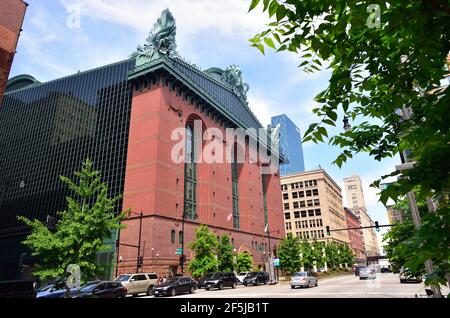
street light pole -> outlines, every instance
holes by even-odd
[[[181,253],[180,259],[181,273],[182,277],[184,274],[184,240],[185,232],[184,234],[185,228],[185,212],[183,209],[182,218],[182,232]]]
[[[143,213],[142,209],[139,214],[139,220],[140,224],[139,225],[139,232],[138,249],[137,264],[137,268],[136,272],[138,273],[141,266],[140,261],[141,243],[142,225]]]

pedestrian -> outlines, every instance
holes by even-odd
[[[164,276],[163,281],[164,284],[167,280],[166,276]]]

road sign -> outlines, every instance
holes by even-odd
[[[274,266],[280,266],[280,259],[278,258],[273,258],[273,262]]]
[[[182,248],[177,248],[176,252],[175,253],[175,254],[180,255],[182,254]]]

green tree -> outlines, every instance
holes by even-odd
[[[194,259],[189,262],[188,269],[191,273],[194,278],[199,278],[210,272],[215,272],[218,268],[218,263],[216,255],[218,244],[217,239],[214,233],[210,231],[206,225],[200,225],[196,230],[195,234],[196,238],[194,242],[188,245],[194,253]]]
[[[313,268],[315,259],[314,251],[310,242],[306,240],[303,240],[300,245],[301,251],[301,263],[305,270],[309,270]]]
[[[248,253],[246,252],[242,252],[244,253],[239,253],[237,254],[236,265],[236,271],[239,272],[243,272],[250,271],[252,270],[253,262],[252,256]]]
[[[280,264],[281,268],[289,274],[299,271],[302,265],[301,263],[300,254],[302,251],[298,237],[294,237],[290,234],[288,237],[281,240],[278,249],[277,249],[280,260]]]
[[[32,250],[32,255],[37,257],[38,261],[35,267],[34,274],[43,280],[49,278],[62,278],[66,276],[67,265],[74,264],[80,266],[83,282],[103,274],[106,268],[96,262],[96,254],[109,248],[103,243],[112,236],[112,232],[121,228],[120,222],[124,217],[124,213],[115,214],[114,210],[121,196],[112,198],[108,197],[108,185],[101,181],[101,172],[94,170],[92,161],[86,159],[82,164],[81,170],[74,173],[79,181],[75,181],[63,176],[59,177],[77,197],[66,197],[68,206],[67,210],[57,213],[58,219],[55,230],[50,230],[45,224],[38,220],[30,220],[24,217],[18,218],[31,227],[31,233],[22,243]]]
[[[348,245],[344,244],[339,244],[338,248],[339,252],[338,254],[339,256],[339,261],[343,266],[347,265],[347,267],[352,266],[352,265],[354,261],[354,254],[352,250]]]
[[[339,167],[357,153],[366,152],[376,160],[392,157],[401,151],[410,150],[410,158],[418,163],[414,169],[402,172],[407,178],[400,179],[391,186],[381,191],[380,200],[385,204],[390,197],[395,201],[412,189],[417,189],[418,201],[430,197],[441,197],[439,207],[410,241],[418,248],[414,254],[414,263],[428,258],[443,259],[449,254],[447,235],[443,241],[438,235],[441,229],[449,230],[450,226],[448,200],[442,198],[450,187],[450,96],[450,86],[440,86],[448,71],[450,44],[450,6],[447,0],[411,0],[407,2],[400,0],[375,1],[371,7],[367,1],[263,0],[252,0],[250,6],[253,11],[261,2],[264,10],[273,20],[265,30],[250,39],[251,44],[264,53],[265,46],[280,51],[288,51],[299,55],[299,67],[308,72],[315,72],[327,68],[331,74],[328,86],[314,98],[320,106],[314,110],[320,121],[311,124],[305,133],[303,141],[323,142],[328,138],[331,145],[340,147],[342,151],[334,162]],[[344,113],[352,122],[352,128],[329,137],[327,127],[336,126],[338,115]],[[448,261],[435,266],[436,272],[442,279],[449,274]],[[377,180],[371,185],[379,188],[381,180]],[[400,174],[395,171],[383,178]]]
[[[329,268],[335,268],[339,267],[340,261],[338,244],[335,242],[331,242],[327,244],[326,244],[325,248],[326,260]]]
[[[219,244],[218,245],[218,270],[222,272],[230,272],[234,271],[234,254],[233,249],[234,249],[231,243],[230,244],[230,239],[228,235],[223,235],[220,240]]]
[[[326,261],[324,255],[323,250],[325,246],[325,243],[314,240],[312,244],[312,249],[313,259],[315,263],[318,268],[324,267]]]

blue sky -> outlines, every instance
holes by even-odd
[[[250,107],[264,125],[270,124],[270,116],[286,113],[303,133],[310,123],[318,120],[312,112],[315,105],[314,96],[327,87],[329,76],[327,71],[314,74],[307,74],[298,69],[298,56],[289,52],[275,53],[267,48],[265,56],[249,45],[248,39],[263,29],[269,18],[260,8],[247,14],[249,0],[67,0],[28,0],[29,5],[12,70],[11,76],[26,73],[34,76],[42,82],[121,60],[131,54],[138,45],[144,42],[150,29],[162,10],[169,7],[177,22],[177,42],[180,55],[204,69],[214,66],[224,68],[232,63],[242,67],[244,79],[250,86],[248,96]],[[378,201],[375,189],[369,188],[369,184],[380,176],[391,172],[399,161],[397,157],[378,162],[363,153],[355,157],[340,169],[331,163],[339,153],[339,149],[323,144],[305,143],[304,148],[306,169],[312,169],[321,166],[343,187],[343,178],[357,173],[363,181],[367,207],[370,215],[381,224],[387,224],[386,208]],[[329,133],[338,132],[343,126],[333,129]]]

